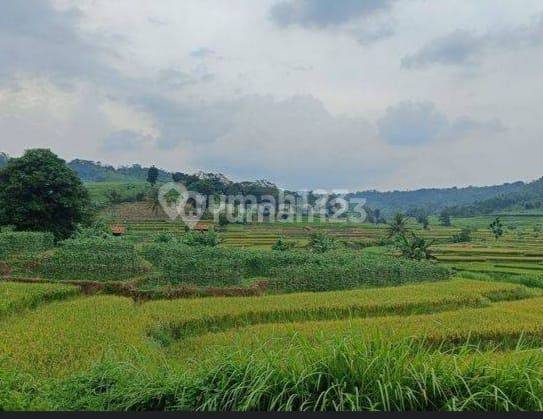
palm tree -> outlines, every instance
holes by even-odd
[[[405,235],[408,231],[407,223],[408,219],[401,213],[396,213],[393,219],[389,225],[387,231],[387,237],[390,239],[398,236]]]

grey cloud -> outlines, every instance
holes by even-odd
[[[217,53],[213,50],[205,47],[200,47],[202,48],[195,49],[190,52],[190,56],[196,58],[204,58],[208,57],[213,56]]]
[[[286,27],[284,26],[298,25],[309,28],[320,28],[339,25],[389,9],[393,1],[391,0],[338,0],[334,1],[328,0],[288,0],[274,4],[270,10],[270,16],[273,22],[279,26]]]
[[[446,65],[457,64],[464,64],[474,60],[483,51],[485,41],[481,38],[472,33],[465,31],[456,31],[445,36],[432,41],[415,54],[402,58],[402,66],[406,68],[412,68],[423,67],[433,63]]]
[[[190,74],[185,72],[170,68],[166,69],[159,70],[158,79],[158,83],[174,88],[178,88],[196,83],[197,79]]]
[[[376,42],[382,40],[392,37],[394,34],[394,30],[392,25],[389,21],[384,23],[379,23],[373,26],[367,25],[361,28],[357,28],[350,31],[351,35],[362,45],[368,45]]]
[[[377,123],[380,137],[393,145],[404,146],[417,146],[440,140],[451,140],[463,138],[473,133],[495,133],[502,132],[506,129],[499,120],[487,121],[477,121],[467,117],[461,117],[451,121],[430,102],[417,103],[413,102],[403,102],[395,106],[389,107],[384,115]]]
[[[379,135],[393,145],[418,145],[423,144],[438,138],[448,127],[448,121],[446,117],[437,110],[433,104],[429,103],[422,103],[404,102],[388,108],[383,118],[378,121]]]
[[[239,177],[254,177],[255,173],[284,185],[299,188],[330,188],[372,181],[385,171],[391,170],[391,164],[382,148],[388,146],[378,139],[373,126],[363,118],[353,118],[329,113],[321,101],[312,96],[295,96],[281,101],[270,96],[252,95],[221,105],[229,108],[230,123],[212,143],[192,143],[188,148],[194,155],[194,161],[198,167],[207,167],[226,172]],[[215,125],[214,117],[206,117],[207,124]]]
[[[488,121],[477,121],[467,117],[459,117],[450,125],[450,136],[454,138],[458,138],[475,132],[480,133],[484,132],[491,133],[502,133],[508,130],[499,119],[495,119]]]
[[[73,9],[62,11],[55,9],[49,1],[45,0],[3,1],[0,19],[0,78],[10,79],[20,73],[34,75],[44,76],[65,82],[64,78],[68,77],[77,78],[109,78],[112,70],[104,64],[103,59],[107,52],[82,36],[79,28],[81,13],[78,9]]]
[[[191,143],[202,143],[213,142],[228,129],[231,123],[230,118],[233,104],[196,105],[189,103],[176,102],[157,95],[145,96],[132,99],[132,105],[136,108],[152,114],[155,122],[160,131],[160,136],[157,141],[158,148],[165,149],[172,149],[184,142]]]
[[[140,149],[145,142],[149,140],[149,137],[136,132],[131,130],[121,130],[112,133],[107,137],[102,145],[102,150],[109,152],[115,152],[132,151]]]
[[[470,31],[458,30],[431,41],[413,54],[405,56],[402,60],[402,66],[409,69],[426,67],[433,64],[452,65],[476,64],[483,55],[495,51],[506,51],[531,46],[538,46],[543,45],[543,15],[537,15],[530,24],[521,26],[493,30],[480,34]]]

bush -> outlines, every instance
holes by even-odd
[[[79,226],[73,238],[80,239],[100,238],[105,239],[112,237],[111,229],[103,220],[99,220],[89,227],[85,227]]]
[[[54,246],[54,237],[51,233],[31,232],[5,232],[0,234],[0,259],[5,259],[9,256],[24,253],[31,253],[44,251],[50,249]]]
[[[207,232],[195,232],[191,231],[186,234],[183,238],[184,243],[190,246],[210,246],[212,247],[220,245],[220,236],[212,229]]]
[[[219,215],[219,217],[218,222],[219,226],[223,227],[229,224],[231,224],[230,223],[226,214],[222,212]]]
[[[312,250],[319,253],[323,253],[331,250],[337,247],[337,243],[336,243],[335,239],[326,234],[322,232],[316,232],[311,235],[309,246]]]
[[[471,242],[472,238],[471,237],[471,229],[467,228],[463,228],[460,232],[452,236],[452,240],[451,238],[452,243],[466,243]]]
[[[161,232],[163,233],[159,233],[154,237],[153,241],[157,243],[168,243],[173,242],[177,239],[174,234],[165,232]]]
[[[283,237],[280,237],[272,247],[272,250],[279,251],[288,251],[294,248],[296,244],[295,242],[285,240]]]
[[[292,264],[301,264],[311,254],[307,252],[296,252],[292,251],[284,252],[238,249],[204,246],[189,246],[185,244],[156,244],[144,244],[142,251],[143,257],[157,267],[164,275],[169,283],[176,284],[188,284],[208,286],[240,285],[243,279],[254,277],[266,277],[272,274],[273,269]]]

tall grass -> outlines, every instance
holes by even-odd
[[[277,290],[282,291],[324,291],[354,288],[362,286],[376,286],[395,285],[432,280],[441,280],[449,277],[450,271],[446,268],[426,262],[412,261],[393,257],[369,255],[351,251],[342,251],[322,253],[313,253],[305,251],[288,251],[284,252],[221,248],[206,248],[167,243],[145,245],[141,254],[158,268],[170,283],[189,283],[199,285],[239,285],[244,278],[259,277],[270,277]]]
[[[298,356],[289,358],[271,355],[263,357],[248,351],[218,354],[212,363],[207,363],[193,372],[180,372],[166,367],[150,371],[136,364],[109,362],[101,363],[91,370],[68,379],[52,383],[40,391],[26,394],[35,404],[58,410],[100,410],[119,411],[138,410],[241,411],[490,411],[541,410],[543,406],[543,357],[538,354],[527,356],[520,353],[506,361],[493,360],[492,353],[474,354],[470,347],[461,348],[453,355],[429,349],[419,342],[408,339],[397,342],[378,339],[368,342],[341,339],[326,347],[315,347],[308,341],[302,346]],[[8,400],[15,390],[8,388],[3,390]]]

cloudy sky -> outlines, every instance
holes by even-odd
[[[434,186],[494,184],[514,180],[530,180],[542,176],[543,133],[543,3],[539,0],[121,0],[5,0],[0,13],[0,150],[16,156],[28,148],[48,147],[66,159],[77,157],[115,164],[153,164],[170,170],[222,172],[234,179],[267,179],[288,188],[409,189]]]

